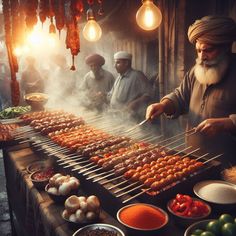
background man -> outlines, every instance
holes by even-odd
[[[195,45],[197,53],[196,63],[190,71],[186,75],[179,87],[173,92],[162,98],[161,102],[150,105],[147,109],[146,118],[151,119],[157,117],[163,113],[167,114],[171,118],[175,118],[180,115],[188,113],[187,130],[196,127],[196,134],[192,135],[187,138],[187,143],[194,147],[200,147],[203,153],[207,153],[216,154],[223,153],[224,159],[222,162],[226,167],[229,163],[236,164],[236,77],[236,55],[231,53],[232,42],[236,40],[236,23],[230,18],[222,16],[206,16],[199,20],[189,27],[188,32],[189,41]]]
[[[109,94],[110,104],[111,108],[114,109],[126,111],[130,113],[135,119],[140,120],[144,119],[145,115],[144,109],[147,105],[148,102],[151,98],[151,87],[149,81],[143,73],[143,72],[133,69],[131,65],[132,59],[132,55],[125,51],[120,51],[114,54],[115,67],[119,75],[116,80],[112,89]]]
[[[111,89],[114,83],[114,76],[108,71],[102,68],[102,67],[105,63],[105,58],[98,54],[92,54],[88,56],[85,59],[86,64],[90,67],[90,71],[85,75],[81,84],[79,88],[81,94],[82,92],[84,96],[82,103],[82,104],[88,108],[91,109],[103,110],[106,99],[107,94]]]

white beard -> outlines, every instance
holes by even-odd
[[[201,61],[198,59],[196,59],[196,63],[195,67],[194,72],[196,79],[200,82],[198,83],[208,85],[215,84],[216,84],[220,82],[224,76],[227,70],[229,63],[229,57],[224,55],[222,58],[222,56],[217,59],[216,61],[208,62],[205,63]]]

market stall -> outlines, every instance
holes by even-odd
[[[74,144],[78,144],[81,137],[83,142],[87,140],[84,134],[76,134],[81,128],[85,134],[88,124],[85,124],[83,119],[76,117],[79,127],[76,131],[76,123],[66,130],[54,123],[50,131],[44,127],[39,128],[34,116],[50,113],[50,119],[53,119],[53,111],[38,112],[30,113],[21,116],[21,126],[16,129],[11,133],[15,135],[15,140],[21,144],[10,147],[4,147],[4,159],[7,183],[7,189],[13,229],[16,229],[18,233],[23,230],[23,236],[33,232],[33,235],[70,235],[83,226],[78,223],[71,227],[71,222],[63,218],[64,205],[64,201],[59,203],[51,199],[49,194],[44,188],[40,188],[32,182],[32,174],[29,173],[29,166],[40,161],[54,168],[55,173],[60,173],[73,176],[79,179],[80,184],[76,195],[83,196],[96,195],[101,203],[101,211],[98,219],[95,220],[96,223],[107,223],[116,226],[122,230],[128,235],[137,235],[117,221],[117,212],[124,206],[134,203],[139,203],[152,204],[168,212],[167,207],[167,203],[179,193],[194,196],[193,188],[196,183],[206,179],[215,179],[220,177],[219,168],[220,165],[216,157],[207,162],[202,161],[200,167],[185,173],[173,180],[169,179],[170,181],[158,186],[157,183],[142,185],[141,175],[139,175],[139,179],[129,176],[134,167],[127,167],[125,177],[119,173],[114,176],[115,165],[110,170],[104,169],[98,169],[88,157],[89,151],[89,144],[84,149],[66,147],[66,137],[64,136],[63,143],[56,143],[56,130],[58,135],[71,134],[70,142],[74,140]],[[162,229],[152,232],[152,235],[170,235],[175,229],[175,235],[183,235],[188,225],[179,224],[175,217],[169,213],[168,222]],[[110,147],[110,152],[116,150],[117,146],[112,145],[112,138],[111,134],[106,134],[110,142],[92,151],[99,151],[102,157],[102,150],[104,154],[108,154],[108,147]],[[212,208],[210,217],[215,218],[223,213],[230,212],[235,204],[231,204],[230,209],[225,208],[220,211],[216,208]],[[164,152],[164,156],[153,158],[153,163],[156,158],[156,164],[162,163],[161,160],[168,155]],[[123,148],[134,145],[125,143],[126,139],[124,138],[119,142],[123,144],[118,148]],[[95,133],[99,131],[95,129],[96,130],[90,138],[93,144],[99,145],[99,140],[94,141]],[[154,183],[157,179],[149,179],[155,177],[156,173],[152,172],[148,179]],[[150,162],[143,163],[139,162],[139,170],[143,166],[147,167]],[[193,160],[197,159],[189,152],[187,156]],[[100,132],[99,137],[105,140],[104,132]],[[143,150],[148,147],[142,142],[143,146],[138,149]],[[182,155],[182,159],[186,158],[182,151],[176,155]],[[136,161],[140,154],[134,153]],[[172,158],[177,152],[172,149]],[[136,145],[139,142],[132,140]],[[156,148],[150,146],[152,151]],[[70,118],[75,117],[70,113]],[[83,155],[78,152],[83,150]],[[165,147],[166,152],[169,149]],[[129,159],[127,154],[126,159]]]

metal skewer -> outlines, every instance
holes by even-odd
[[[224,154],[224,153],[220,154],[219,154],[214,157],[211,157],[213,158],[206,160],[208,161],[202,162],[205,164],[213,160],[218,158]]]
[[[85,179],[87,179],[87,180],[91,179],[96,178],[103,175],[108,173],[112,173],[113,175],[113,171],[111,170],[112,171],[105,172],[91,176]]]
[[[126,186],[123,188],[119,189],[113,192],[116,193],[120,192],[135,185],[139,183],[140,182],[135,182],[131,184]]]
[[[80,170],[80,174],[86,172],[87,175],[89,173],[90,174],[97,171],[102,169],[102,167],[99,167],[99,169],[97,165],[93,165],[95,166],[92,166],[81,171]],[[88,172],[87,173],[88,170],[93,170]],[[93,169],[95,168],[98,168],[94,170]]]
[[[119,186],[123,184],[128,182],[128,180],[125,180],[117,184],[113,185],[112,186],[107,188],[109,190],[110,190]]]
[[[113,173],[107,175],[97,179],[93,180],[93,182],[97,182],[106,178],[110,176],[114,175],[114,171]]]
[[[133,196],[121,202],[124,203],[125,203],[143,194],[149,191],[150,190],[152,189],[150,188],[146,189],[145,190],[140,192]]]
[[[132,189],[117,195],[116,197],[120,197],[133,191],[142,187],[143,186],[145,185],[142,184],[140,185],[139,185],[136,187]]]
[[[132,131],[146,123],[146,122],[150,120],[148,119],[146,119],[136,125],[125,131],[127,133],[128,133]]]
[[[101,183],[104,184],[102,185],[109,183],[118,179],[123,178],[123,176],[117,176],[119,177],[115,177],[111,179],[107,180]]]

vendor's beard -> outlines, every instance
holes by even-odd
[[[209,61],[205,61],[201,60],[198,58],[196,59],[196,63],[195,67],[194,72],[196,78],[199,82],[201,84],[211,85],[212,84],[216,84],[220,82],[224,76],[227,70],[229,63],[229,57],[226,55],[222,55],[217,58],[217,59]]]
[[[97,70],[99,71],[91,71],[91,77],[94,79],[99,80],[101,77],[101,70]]]

